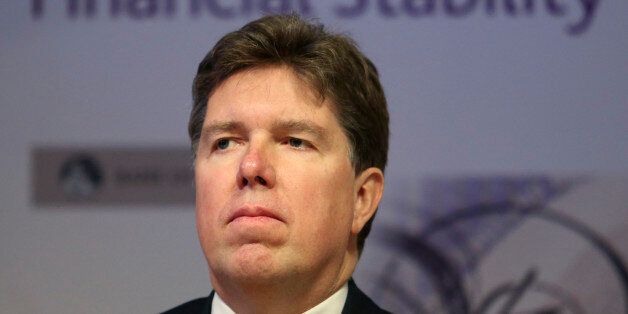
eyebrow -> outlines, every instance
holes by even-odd
[[[322,127],[308,120],[282,120],[276,121],[272,124],[272,131],[275,132],[302,133],[306,133],[311,135],[321,140],[326,141],[328,138],[328,132]]]
[[[202,133],[206,138],[211,138],[221,133],[241,131],[245,129],[243,124],[239,122],[231,121],[226,121],[222,122],[213,122],[203,128]]]

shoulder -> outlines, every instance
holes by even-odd
[[[211,304],[213,295],[213,291],[208,297],[200,298],[189,301],[173,308],[162,313],[163,314],[211,314]]]
[[[360,290],[352,279],[348,283],[349,292],[343,309],[342,314],[363,313],[384,314],[391,312],[382,309],[373,301],[365,294]]]

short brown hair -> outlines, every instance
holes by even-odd
[[[371,61],[360,52],[353,40],[346,36],[327,32],[321,24],[308,22],[296,15],[273,15],[263,17],[247,24],[238,30],[227,34],[219,40],[200,63],[193,84],[193,106],[188,127],[193,153],[196,154],[206,111],[208,99],[217,86],[234,74],[242,70],[271,65],[288,65],[300,79],[307,83],[323,97],[332,100],[337,118],[349,141],[351,154],[350,158],[357,175],[369,167],[376,167],[384,171],[387,159],[389,132],[389,118],[383,89],[379,81],[377,70]],[[372,225],[373,215],[358,235],[358,248],[361,253],[366,238]]]

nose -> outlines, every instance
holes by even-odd
[[[272,188],[275,184],[276,180],[275,171],[269,157],[267,152],[262,147],[256,146],[255,147],[251,144],[242,159],[239,166],[237,177],[238,187],[241,189],[247,187],[253,188],[257,187]]]

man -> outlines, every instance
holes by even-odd
[[[351,279],[383,191],[388,144],[388,116],[385,97],[374,66],[347,37],[326,32],[322,26],[311,24],[294,15],[265,16],[223,37],[200,63],[193,87],[194,104],[189,124],[189,129],[195,161],[197,231],[208,263],[212,285],[215,290],[209,297],[188,302],[167,313],[385,313],[357,288]]]

